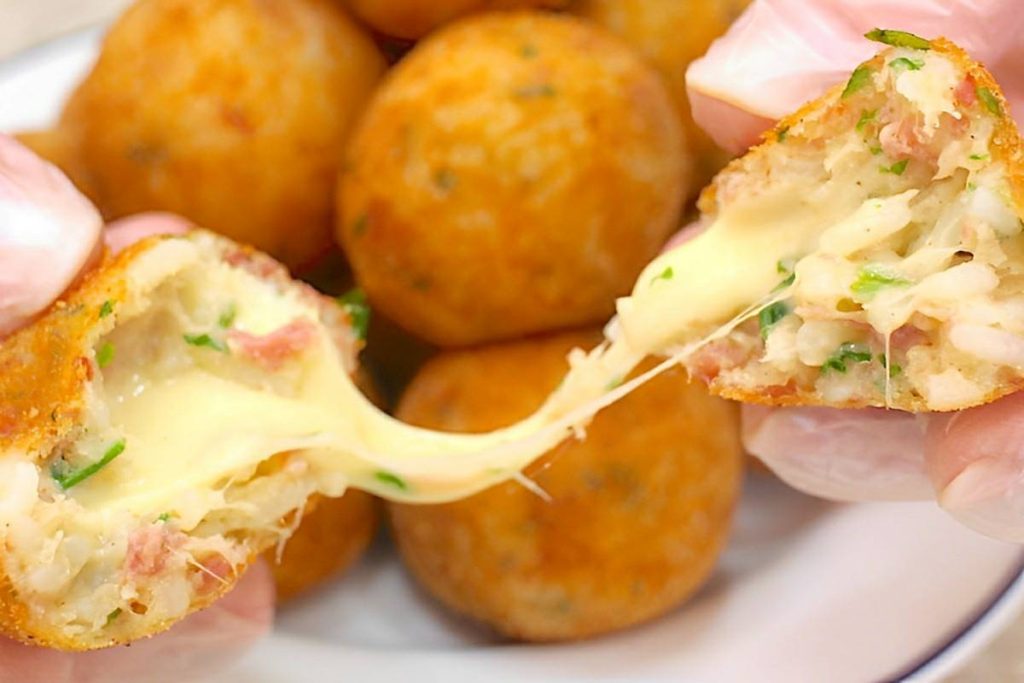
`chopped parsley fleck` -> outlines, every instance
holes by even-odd
[[[967,190],[971,192],[975,191],[977,188],[977,184],[973,182],[968,182],[966,186]]]
[[[785,126],[778,129],[777,134],[777,139],[780,143],[784,142],[788,134],[789,130],[789,126]]]
[[[916,71],[922,69],[925,63],[923,59],[912,59],[905,57],[898,57],[889,62],[889,66],[895,70],[904,70]]]
[[[776,325],[789,314],[790,310],[787,304],[783,302],[776,302],[760,310],[758,316],[758,320],[760,328],[760,333],[762,340],[766,340],[774,326]]]
[[[433,182],[436,187],[443,191],[450,191],[455,188],[458,183],[458,177],[454,172],[446,168],[437,169],[433,174]]]
[[[512,94],[517,98],[522,99],[530,99],[549,98],[555,96],[556,92],[553,86],[546,83],[527,86],[515,89]]]
[[[157,517],[155,521],[162,523],[166,523],[170,520],[171,516],[171,512],[164,512]]]
[[[395,487],[403,491],[409,490],[409,486],[405,480],[393,473],[385,471],[377,471],[374,475],[375,479],[381,482]]]
[[[102,319],[110,315],[113,311],[113,301],[108,299],[103,302],[99,310],[98,317]]]
[[[224,329],[230,328],[233,324],[237,316],[237,305],[233,302],[228,305],[228,306],[220,315],[218,319],[218,326]]]
[[[533,59],[537,57],[539,53],[538,49],[534,44],[530,43],[526,43],[521,46],[520,51],[520,55],[525,59]]]
[[[794,272],[780,282],[771,292],[774,293],[784,290],[794,284],[796,276],[795,272]]]
[[[667,266],[661,273],[652,278],[651,283],[653,283],[662,280],[669,280],[673,279],[674,275],[674,271],[672,266]]]
[[[880,172],[899,176],[903,174],[906,169],[910,159],[904,159],[893,163],[890,167],[883,166],[879,167]]]
[[[1002,116],[1002,106],[998,98],[989,88],[983,87],[978,87],[976,90],[977,97],[984,105],[988,111],[997,116]]]
[[[877,114],[878,110],[864,110],[861,115],[855,127],[858,132],[862,131],[870,122],[874,120]]]
[[[898,30],[875,28],[864,35],[867,39],[895,47],[900,47],[921,50],[928,50],[932,47],[930,41],[908,32]]]
[[[116,608],[107,615],[106,619],[105,626],[109,626],[114,620],[122,614],[122,609],[120,608]]]
[[[846,86],[841,95],[842,99],[848,97],[867,85],[871,78],[872,73],[870,68],[865,65],[861,65],[854,70]]]
[[[615,377],[608,382],[605,387],[609,391],[614,389],[622,385],[623,381],[624,381],[622,377]]]
[[[987,154],[970,154],[969,159],[978,161],[989,160],[989,155]]]
[[[355,218],[352,224],[352,234],[357,237],[361,236],[366,233],[369,223],[369,216],[364,212]]]
[[[787,258],[778,260],[776,266],[777,273],[785,275],[793,274],[797,258],[793,257],[789,257]]]
[[[102,368],[107,366],[113,361],[115,354],[115,346],[110,342],[106,340],[96,352],[96,360],[99,367]]]
[[[187,334],[183,335],[185,342],[193,346],[200,347],[205,347],[223,353],[228,353],[229,349],[224,341],[215,338],[208,334],[204,333],[203,334],[193,335]]]
[[[345,309],[349,316],[352,328],[358,340],[366,341],[371,315],[371,310],[364,292],[358,288],[354,288],[337,298],[337,302]]]
[[[881,154],[882,150],[881,146],[876,145],[876,146],[869,147],[869,151],[873,156],[877,156]]]
[[[888,368],[888,374],[891,379],[898,376],[902,373],[902,369],[900,365],[896,363],[892,363],[890,367],[885,354],[879,354],[878,359],[883,368]]]
[[[120,439],[109,447],[99,460],[85,467],[75,470],[68,470],[66,462],[62,460],[52,464],[50,470],[51,476],[62,490],[67,490],[91,477],[106,466],[125,450],[125,439]]]
[[[863,363],[872,361],[872,355],[867,345],[847,342],[842,344],[836,352],[826,360],[821,369],[822,374],[831,371],[842,373],[847,372],[847,364],[850,362]]]
[[[850,288],[853,293],[868,297],[872,296],[882,289],[889,287],[901,287],[911,285],[911,281],[906,279],[878,264],[867,264],[859,269],[857,277]]]

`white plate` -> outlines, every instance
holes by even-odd
[[[527,646],[502,643],[439,609],[411,585],[387,544],[382,542],[354,571],[332,586],[282,611],[274,635],[246,657],[232,674],[218,678],[226,683],[249,683],[443,679],[448,683],[506,680],[637,679],[703,681],[829,681],[938,680],[968,660],[1018,614],[1024,601],[1024,554],[1020,548],[977,536],[957,526],[930,504],[833,505],[802,496],[756,475],[750,479],[739,513],[735,537],[714,580],[684,607],[652,624],[590,642],[556,646]],[[53,121],[67,92],[87,69],[96,50],[97,31],[88,31],[42,46],[0,65],[0,130],[39,128]]]

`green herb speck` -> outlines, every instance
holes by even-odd
[[[979,86],[976,90],[977,97],[984,105],[987,110],[994,115],[998,116],[1002,116],[1002,105],[998,98],[989,88]]]
[[[784,142],[787,136],[788,136],[789,128],[790,127],[786,126],[781,128],[777,132],[777,139],[780,143]]]
[[[922,69],[925,63],[923,59],[912,59],[905,57],[898,57],[889,62],[889,66],[895,70],[904,70],[916,71]]]
[[[911,285],[911,281],[902,277],[879,264],[867,264],[859,269],[857,278],[852,284],[850,288],[852,292],[869,298],[883,288],[892,287],[901,287]]]
[[[122,614],[122,608],[116,608],[108,614],[106,618],[105,626],[109,626],[114,620]]]
[[[667,266],[661,273],[653,277],[651,281],[652,285],[655,282],[662,280],[669,280],[673,279],[674,275],[674,271],[672,266]]]
[[[545,83],[516,88],[513,92],[513,96],[520,99],[537,99],[554,97],[556,93],[555,89],[552,85]]]
[[[369,219],[368,214],[364,213],[355,218],[352,224],[352,234],[357,237],[364,235],[366,233],[369,223]]]
[[[847,372],[847,363],[852,362],[863,363],[872,361],[872,355],[867,345],[847,342],[842,344],[836,352],[826,360],[821,369],[822,374],[831,371],[842,373]]]
[[[874,120],[877,114],[878,110],[864,110],[861,115],[855,127],[858,132],[862,131],[866,126],[869,123]]]
[[[865,65],[861,65],[854,70],[846,86],[841,95],[843,99],[855,93],[869,83],[872,73],[870,68]]]
[[[907,167],[910,159],[904,159],[894,163],[889,167],[884,166],[878,167],[881,173],[897,175],[898,176],[903,174]]]
[[[97,461],[87,466],[77,470],[67,470],[67,462],[61,461],[52,464],[50,470],[51,476],[62,490],[67,490],[91,477],[105,467],[125,450],[125,439],[120,439],[109,447],[102,457]]]
[[[868,39],[877,42],[896,47],[901,47],[919,50],[928,50],[932,47],[930,41],[908,32],[897,30],[876,28],[863,35]]]
[[[785,275],[793,273],[797,259],[794,257],[788,257],[777,261],[776,268],[777,273]]]
[[[432,178],[434,185],[439,189],[446,192],[450,191],[455,188],[458,183],[458,177],[454,172],[446,168],[442,168],[434,171]]]
[[[883,368],[888,368],[888,374],[891,379],[898,376],[902,373],[902,369],[900,365],[896,363],[892,363],[890,368],[885,354],[879,354],[878,359]]]
[[[789,314],[790,310],[788,306],[783,302],[776,302],[760,310],[758,316],[758,320],[760,328],[760,335],[762,340],[766,340],[774,326],[776,325]]]
[[[780,282],[771,292],[774,293],[784,290],[794,284],[796,276],[794,272]]]
[[[108,299],[102,303],[101,308],[100,306],[98,317],[101,319],[106,317],[110,315],[113,311],[113,301]]]
[[[987,154],[970,154],[969,159],[978,161],[989,160],[989,155]]]
[[[375,479],[381,482],[395,487],[403,491],[409,490],[409,487],[405,480],[393,473],[385,471],[377,471],[374,475]]]
[[[232,326],[237,316],[237,305],[233,302],[228,305],[228,306],[220,315],[218,319],[218,326],[224,329],[226,329]]]
[[[215,338],[208,334],[204,333],[195,335],[187,334],[183,335],[184,341],[192,346],[209,348],[222,353],[228,353],[229,349],[224,341]]]
[[[611,380],[606,384],[605,389],[609,391],[614,389],[622,385],[624,381],[622,377],[616,377]]]
[[[526,59],[532,59],[536,58],[539,54],[537,47],[531,43],[526,43],[521,46],[520,51],[520,56]]]
[[[877,156],[881,154],[882,150],[881,146],[876,145],[876,146],[869,147],[869,151],[873,156]]]
[[[115,354],[115,346],[110,342],[106,340],[96,352],[96,360],[99,367],[102,368],[107,366],[113,361]]]
[[[171,512],[164,512],[157,517],[155,521],[162,523],[166,523],[170,520],[171,516]]]
[[[352,328],[358,340],[365,341],[367,337],[371,316],[371,310],[364,292],[358,288],[354,288],[337,298],[337,302],[345,309],[349,316]]]

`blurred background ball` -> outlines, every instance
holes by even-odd
[[[385,69],[385,61],[374,43],[334,0],[142,0],[131,6],[109,31],[95,67],[71,97],[61,118],[60,131],[79,157],[66,169],[83,190],[89,193],[108,220],[149,209],[177,212],[202,226],[263,249],[293,267],[308,263],[330,248],[334,184],[344,146],[352,126]]]
[[[561,9],[570,4],[573,0],[346,0],[353,13],[374,29],[387,36],[408,39],[418,39],[432,30],[461,17],[477,12],[489,10],[533,9]]]
[[[403,327],[437,346],[458,346],[603,321],[614,311],[614,298],[629,292],[636,276],[678,225],[680,208],[687,191],[688,158],[676,111],[659,74],[618,39],[577,19],[553,14],[521,12],[480,15],[451,25],[420,43],[389,75],[368,108],[350,143],[340,185],[338,234],[360,284],[374,305]]]
[[[600,413],[588,427],[586,441],[569,441],[552,450],[525,472],[551,499],[546,500],[514,481],[493,487],[462,501],[437,505],[389,505],[394,535],[408,569],[430,593],[450,608],[481,621],[507,636],[537,641],[573,639],[596,635],[648,620],[680,604],[705,583],[725,543],[740,486],[741,456],[735,405],[710,396],[676,368]],[[444,353],[427,363],[411,383],[396,414],[411,424],[448,431],[481,432],[511,424],[536,409],[567,371],[566,353],[577,344],[589,348],[601,339],[597,332],[570,333],[470,350]]]
[[[276,586],[278,602],[285,602],[323,584],[330,579],[339,577],[362,556],[375,534],[380,514],[380,504],[372,495],[352,489],[339,498],[320,497],[309,503],[313,508],[302,520],[298,528],[284,546],[279,556],[276,550],[269,551],[264,555],[270,565]]]
[[[572,12],[617,34],[633,47],[661,72],[669,88],[683,124],[696,162],[695,191],[701,189],[729,158],[693,120],[686,92],[685,75],[690,62],[703,55],[714,40],[723,34],[748,5],[750,0],[577,0],[571,7]]]

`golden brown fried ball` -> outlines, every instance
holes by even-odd
[[[418,39],[432,30],[463,16],[482,11],[538,8],[543,9],[560,9],[569,5],[572,0],[346,0],[353,14],[384,35],[407,39]]]
[[[379,502],[372,495],[351,488],[340,498],[317,498],[313,509],[303,518],[301,524],[285,545],[279,561],[276,552],[272,550],[266,553],[276,585],[278,602],[287,601],[342,573],[361,557],[376,532],[380,514]]]
[[[583,638],[626,627],[662,614],[690,596],[707,579],[725,542],[739,488],[741,464],[736,411],[732,405],[709,396],[702,387],[688,383],[681,370],[674,369],[598,415],[587,429],[587,441],[563,443],[525,473],[552,498],[548,502],[514,481],[494,487],[465,500],[441,505],[391,505],[394,535],[409,570],[434,595],[451,608],[482,621],[508,636],[537,641]],[[478,432],[506,425],[534,410],[558,383],[568,367],[564,356],[574,345],[591,346],[599,339],[598,333],[570,333],[551,337],[444,354],[429,362],[409,386],[396,414],[413,424],[453,431]]]
[[[704,54],[712,41],[722,35],[745,8],[751,0],[579,0],[572,6],[571,11],[610,30],[624,39],[659,69],[665,78],[676,104],[696,161],[696,182],[693,189],[698,190],[728,160],[728,156],[692,120],[685,86],[685,73],[690,62]]]
[[[659,76],[615,38],[570,16],[522,12],[485,14],[454,24],[425,40],[395,68],[373,100],[354,135],[341,181],[338,231],[359,282],[375,306],[410,331],[440,346],[464,345],[605,320],[612,311],[615,297],[629,291],[637,274],[676,226],[686,181],[682,134],[670,99]]]
[[[384,60],[373,42],[333,0],[141,0],[128,9],[106,36],[97,65],[73,95],[62,116],[61,127],[72,137],[89,175],[75,180],[90,191],[108,219],[145,210],[166,210],[181,214],[201,225],[256,246],[295,267],[309,261],[330,246],[333,189],[343,148],[351,127],[385,68]]]

